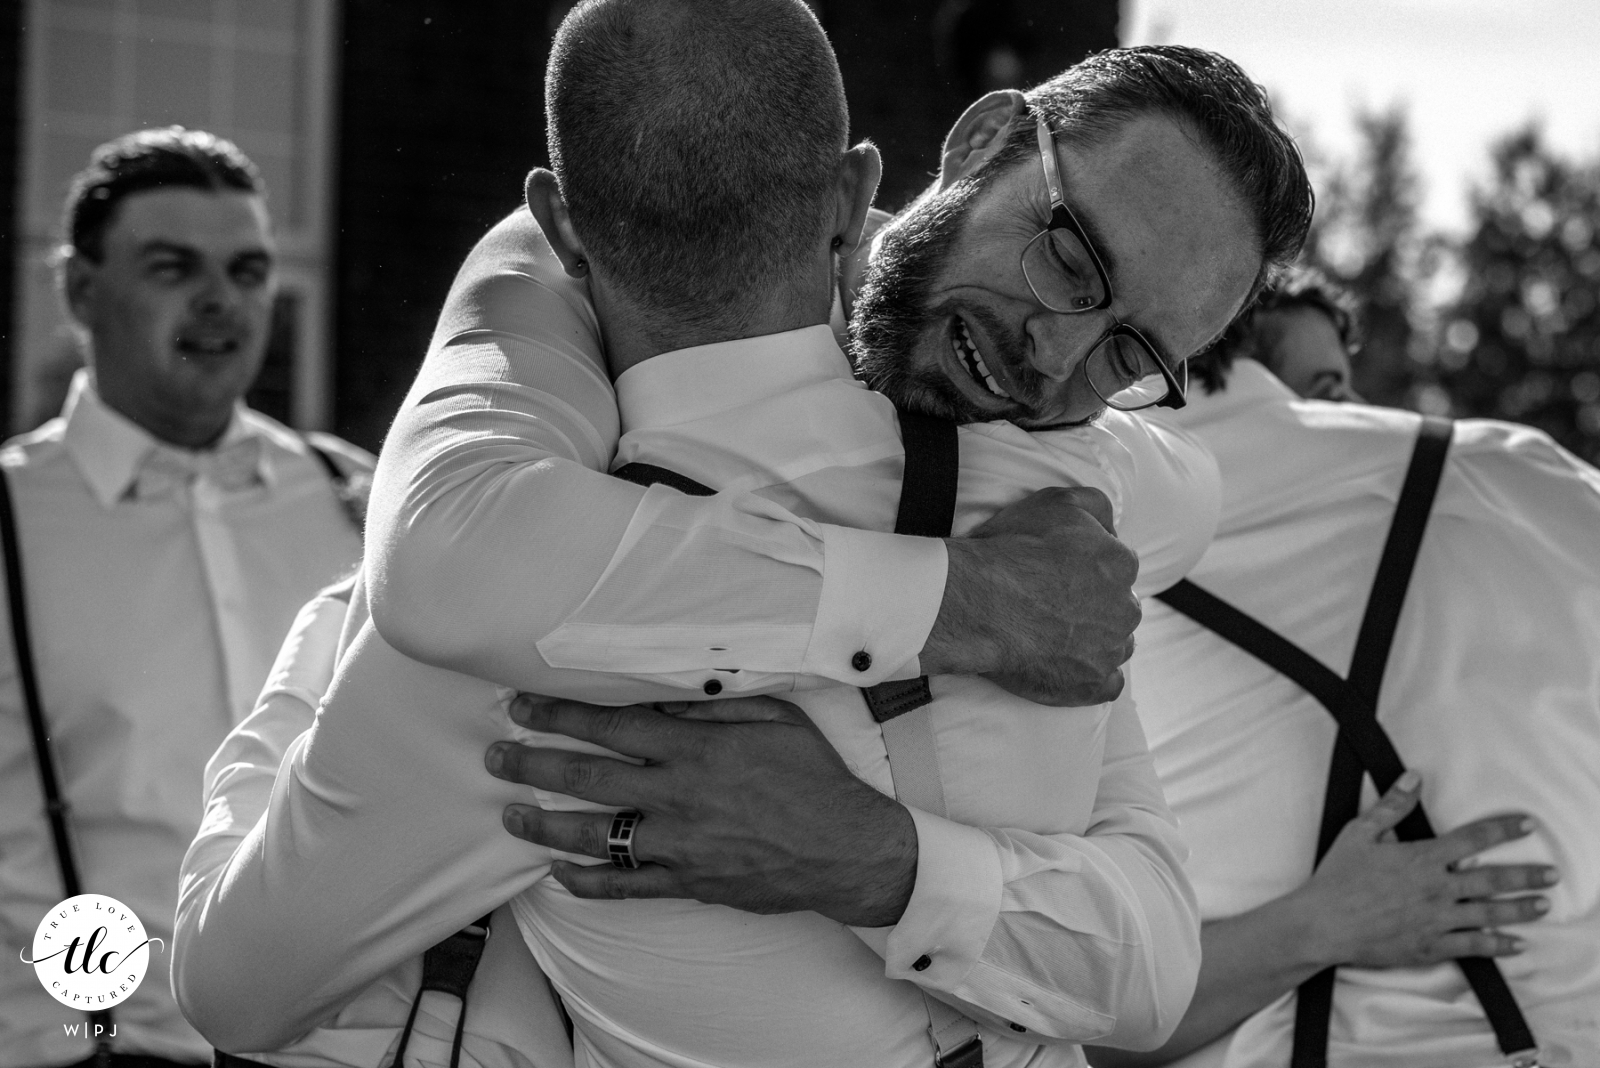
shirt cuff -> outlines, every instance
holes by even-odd
[[[935,621],[942,601],[949,562],[943,539],[910,537],[821,524],[824,556],[823,582],[813,631],[800,672],[863,687],[890,680],[914,678],[921,674],[918,658]]]
[[[909,980],[935,989],[954,990],[982,956],[999,915],[1003,886],[1003,874],[997,846],[986,832],[908,807],[917,829],[918,847],[917,872],[913,892],[904,914],[889,934],[885,950],[887,978]]]

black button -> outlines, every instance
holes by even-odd
[[[920,972],[925,970],[930,967],[932,962],[930,957],[926,954],[919,957],[912,965],[913,970]]]
[[[859,672],[864,672],[870,669],[872,665],[872,659],[869,653],[864,650],[855,653],[852,658],[851,663],[853,668]]]
[[[710,679],[705,682],[703,686],[703,691],[708,695],[714,696],[718,694],[722,691],[722,683],[716,679]]]
[[[1026,1028],[1014,1022],[1008,1022],[1011,1029],[1016,1032],[1021,1033],[1026,1033]]]

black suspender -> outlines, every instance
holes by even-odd
[[[19,537],[8,478],[0,468],[0,549],[3,549],[8,606],[14,654],[59,872],[67,898],[84,893],[69,826],[70,807],[62,791],[42,704],[30,635]],[[110,1064],[112,1021],[110,1010],[90,1011],[91,1036],[96,1042],[96,1065]]]
[[[1157,596],[1165,603],[1284,674],[1322,704],[1338,723],[1316,852],[1318,864],[1344,825],[1358,814],[1363,773],[1370,775],[1381,794],[1405,771],[1402,759],[1376,718],[1379,693],[1395,631],[1448,452],[1452,423],[1427,417],[1420,430],[1359,631],[1348,678],[1342,678],[1300,647],[1187,579]],[[1497,965],[1491,959],[1474,957],[1457,962],[1484,1009],[1502,1051],[1522,1068],[1536,1064],[1536,1042]],[[1324,1068],[1326,1059],[1335,970],[1330,967],[1302,983],[1297,1000],[1291,1068]],[[1398,838],[1409,842],[1434,836],[1433,830],[1420,804],[1395,828]]]
[[[941,419],[897,409],[905,450],[905,466],[895,534],[941,538],[949,535],[953,521],[959,477],[959,444],[955,424]],[[874,720],[879,724],[932,702],[927,676],[912,679],[884,682],[862,691]]]
[[[370,491],[370,482],[364,472],[358,477],[345,472],[333,458],[330,453],[314,443],[309,436],[302,434],[302,439],[327,472],[336,497],[357,532],[363,534]]]

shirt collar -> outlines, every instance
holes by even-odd
[[[655,356],[631,367],[618,377],[615,384],[624,431],[667,427],[707,417],[816,383],[837,379],[853,381],[852,370],[829,325],[821,324],[788,332],[688,348]]]
[[[137,476],[141,466],[152,451],[163,444],[138,425],[106,404],[100,397],[88,369],[80,369],[74,376],[62,414],[65,424],[63,440],[65,447],[101,505],[108,508],[121,499]],[[223,448],[257,432],[242,416],[243,404],[239,401],[217,446]],[[270,483],[270,466],[263,451],[261,476]]]

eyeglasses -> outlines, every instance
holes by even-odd
[[[1021,257],[1022,271],[1035,297],[1049,310],[1066,315],[1105,310],[1113,324],[1094,344],[1085,360],[1085,374],[1096,395],[1108,406],[1125,412],[1159,405],[1176,409],[1186,405],[1187,365],[1180,362],[1176,374],[1141,331],[1118,320],[1108,309],[1114,299],[1108,274],[1089,237],[1064,200],[1053,137],[1043,117],[1036,117],[1036,132],[1052,208],[1049,225],[1026,244]]]

